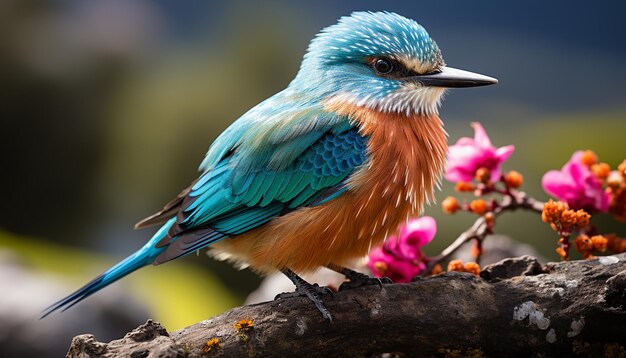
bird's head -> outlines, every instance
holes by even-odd
[[[396,14],[387,12],[356,12],[351,15],[340,19],[338,23],[322,30],[312,41],[305,56],[298,74],[291,86],[324,98],[328,98],[385,112],[428,115],[437,112],[439,102],[446,88],[453,87],[471,87],[497,83],[497,79],[473,73],[454,69],[446,66],[439,47],[422,26],[412,20]]]

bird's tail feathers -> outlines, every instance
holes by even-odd
[[[157,256],[161,254],[165,249],[165,247],[160,248],[156,248],[155,244],[162,239],[175,221],[173,217],[155,234],[149,242],[136,252],[98,276],[81,288],[73,293],[50,306],[43,311],[41,318],[44,318],[53,312],[59,310],[64,311],[68,309],[94,293],[138,269],[144,266],[151,264]]]

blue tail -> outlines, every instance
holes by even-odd
[[[63,299],[55,303],[43,311],[41,318],[43,318],[55,311],[60,310],[65,311],[79,302],[103,288],[125,276],[142,267],[151,264],[167,247],[156,248],[155,246],[166,234],[175,221],[174,217],[164,224],[149,242],[136,252],[100,275],[75,292]]]

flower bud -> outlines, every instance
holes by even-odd
[[[570,227],[576,225],[578,221],[578,216],[575,211],[570,209],[571,210],[566,210],[562,212],[560,219],[560,224],[565,227]]]
[[[456,191],[459,192],[470,192],[474,190],[475,189],[473,185],[470,183],[461,181],[461,182],[456,183],[455,188]]]
[[[588,167],[590,167],[598,162],[598,158],[594,151],[590,150],[585,150],[582,155],[581,158],[582,164],[583,164]]]
[[[607,186],[613,189],[618,189],[621,185],[623,181],[623,178],[619,171],[611,171],[607,178]]]
[[[523,178],[522,174],[516,171],[509,171],[505,176],[504,180],[507,186],[511,188],[518,188],[522,186],[523,182]]]
[[[626,252],[626,238],[621,238],[619,237],[615,234],[608,234],[604,236],[607,240],[607,249],[615,253],[619,253]]]
[[[542,212],[542,221],[549,223],[553,223],[561,218],[561,216],[564,211],[570,209],[566,203],[559,201],[555,201],[550,199],[546,204],[545,202]]]
[[[622,177],[626,179],[626,158],[623,162],[618,165],[618,171]]]
[[[491,174],[489,169],[485,167],[480,167],[482,168],[477,169],[475,175],[475,179],[480,182],[485,184],[489,183],[491,178]]]
[[[606,163],[602,162],[604,163],[593,164],[590,168],[595,177],[602,180],[607,179],[611,171],[611,170],[610,166]]]
[[[584,210],[580,209],[576,211],[576,225],[580,228],[587,226],[589,223],[591,215],[589,214]]]
[[[449,196],[443,200],[441,205],[442,207],[443,212],[447,214],[454,214],[460,207],[460,206],[456,198],[452,196]]]
[[[594,246],[592,240],[586,235],[579,235],[574,241],[574,245],[575,249],[583,255],[583,257],[587,257],[590,252],[593,251]]]
[[[592,237],[591,238],[592,246],[595,251],[604,252],[607,248],[608,241],[607,238],[602,235],[596,235]]]
[[[488,204],[482,199],[476,199],[476,200],[471,201],[469,206],[471,211],[479,215],[481,215],[485,214],[488,210]]]

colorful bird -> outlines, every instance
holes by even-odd
[[[423,27],[414,21],[391,12],[356,12],[321,31],[311,42],[296,76],[286,89],[265,100],[240,117],[215,140],[200,166],[201,176],[157,213],[139,222],[135,228],[162,225],[146,245],[75,292],[46,309],[43,317],[59,309],[65,310],[106,286],[148,264],[158,265],[210,246],[209,253],[219,259],[226,259],[262,274],[281,271],[296,285],[296,291],[278,297],[305,296],[312,300],[327,321],[332,319],[322,300],[327,288],[310,284],[296,274],[324,266],[344,274],[348,280],[343,289],[382,282],[344,267],[350,261],[366,254],[411,217],[419,215],[424,202],[431,200],[442,173],[447,149],[446,134],[438,114],[438,105],[446,88],[483,86],[498,83],[495,78],[446,67],[439,48]]]

